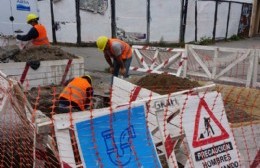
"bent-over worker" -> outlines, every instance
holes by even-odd
[[[15,37],[19,40],[24,41],[31,41],[34,46],[50,45],[47,35],[46,29],[43,25],[38,23],[39,17],[35,14],[31,13],[27,15],[27,23],[31,25],[32,27],[26,35],[18,35]]]
[[[88,75],[83,75],[85,76],[77,77],[76,77],[68,81],[65,87],[59,96],[59,111],[60,113],[64,113],[72,111],[83,111],[89,109],[87,108],[91,108],[92,99],[93,95],[92,80],[90,76]],[[70,111],[69,107],[71,104],[72,108]]]
[[[99,36],[96,42],[98,49],[104,53],[104,56],[106,60],[110,67],[110,73],[113,73],[112,80],[114,75],[115,76],[118,77],[119,73],[125,77],[126,79],[129,75],[129,69],[131,64],[132,58],[132,49],[130,45],[123,41],[118,39],[113,38],[109,38],[105,36]],[[111,83],[112,85],[113,81],[113,79]]]

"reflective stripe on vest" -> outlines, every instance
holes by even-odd
[[[110,47],[110,51],[113,55],[114,53],[114,52],[111,47],[113,42],[119,42],[123,47],[122,53],[121,56],[122,59],[127,59],[131,57],[132,55],[132,50],[130,46],[130,45],[123,41],[118,39],[110,39],[109,42]]]
[[[37,31],[39,35],[38,36],[37,38],[32,40],[33,45],[37,46],[42,45],[49,45],[49,41],[48,39],[46,30],[44,26],[40,24],[35,25],[34,27]]]
[[[80,78],[81,77],[76,77],[64,88],[59,97],[66,98],[64,99],[70,100],[78,105],[82,111],[86,109],[85,108],[86,92],[87,88],[91,87],[91,86],[86,79]]]

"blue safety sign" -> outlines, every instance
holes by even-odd
[[[81,154],[83,165],[88,168],[99,167],[111,168],[116,167],[132,168],[135,167],[155,167],[162,168],[158,158],[149,130],[148,131],[145,115],[145,109],[143,105],[135,107],[133,107],[130,109],[127,107],[111,114],[76,123],[75,126],[76,130],[76,134],[79,145],[79,149]]]
[[[30,8],[30,4],[28,0],[17,0],[16,9],[22,11],[30,11],[31,9]]]

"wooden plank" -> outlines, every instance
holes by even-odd
[[[203,62],[198,55],[193,49],[194,48],[189,47],[188,50],[189,51],[190,51],[195,59],[199,64],[207,75],[209,79],[210,78],[211,80],[211,76],[212,76],[209,70],[205,64]]]
[[[74,157],[74,154],[71,142],[71,138],[69,133],[69,129],[64,129],[66,130],[55,130],[55,133],[59,155],[61,161],[66,161],[69,165],[74,167],[76,165]]]
[[[216,74],[217,62],[218,55],[219,49],[220,48],[215,48],[214,52],[213,63],[212,70],[212,74],[211,79],[214,79]]]
[[[258,48],[257,50],[255,50],[254,65],[253,76],[252,83],[252,87],[256,88],[258,84],[257,85],[258,81],[258,71],[260,67],[259,65],[260,51]]]
[[[221,47],[206,46],[198,45],[187,45],[190,47],[194,49],[204,50],[213,51],[217,48],[219,48],[219,51],[222,52],[232,52],[230,53],[237,52],[246,53],[248,49],[235,48]]]
[[[187,72],[188,77],[189,76],[193,76],[198,77],[208,78],[208,76],[206,74],[198,72]]]
[[[218,80],[220,81],[234,83],[242,84],[246,84],[246,80],[236,78],[232,77],[227,77],[221,76],[223,77],[219,77]]]
[[[148,69],[141,68],[135,67],[130,66],[130,70],[132,70],[141,72],[152,73],[160,74],[167,73],[165,74],[175,75],[176,77],[176,73],[169,73],[164,71],[160,71]]]
[[[187,70],[188,66],[187,68],[188,60],[188,46],[186,43],[185,48],[184,56],[186,59],[184,63],[183,72],[183,73],[182,77],[185,78],[187,77]]]
[[[138,51],[140,50],[135,49],[134,51],[135,51],[137,57],[141,64],[144,68],[148,69],[148,66],[144,60],[142,54]]]
[[[229,65],[224,69],[217,75],[216,75],[215,79],[217,79],[221,76],[223,75],[236,65],[240,62],[247,58],[251,51],[252,50],[248,50],[246,54],[245,54],[239,58],[237,59]]]
[[[252,80],[253,75],[254,63],[256,50],[252,50],[252,52],[249,59],[250,59],[249,62],[249,66],[247,72],[247,74],[246,87],[250,87]]]
[[[130,98],[133,91],[138,86],[126,81],[116,77],[114,77],[113,81],[113,88],[112,97],[111,99],[112,105],[116,105],[125,104],[130,102]],[[138,94],[136,100],[141,100],[148,97],[152,94],[152,96],[156,96],[160,95],[156,93],[144,88],[142,88]]]
[[[179,57],[180,57],[180,53],[177,53],[171,57],[167,60],[162,63],[152,70],[156,70],[157,71],[162,68],[162,67],[167,68],[170,66],[171,66],[172,63]]]
[[[156,50],[154,56],[152,60],[153,61],[150,67],[152,70],[154,68],[156,61],[155,61],[157,58],[159,54],[159,50]]]

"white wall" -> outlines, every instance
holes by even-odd
[[[40,23],[44,25],[46,28],[48,38],[51,43],[53,41],[52,34],[52,30],[51,17],[50,0],[45,0],[43,1],[39,1],[38,4],[40,20]]]
[[[150,11],[151,15],[150,22],[150,42],[179,42],[180,30],[181,0],[150,0]],[[116,22],[118,30],[117,33],[126,34],[125,40],[132,41],[145,41],[147,37],[147,0],[121,0],[116,2]],[[106,10],[102,13],[84,10],[80,10],[81,24],[81,38],[83,42],[94,42],[98,36],[103,35],[111,37],[111,1],[107,0],[108,5]],[[71,0],[61,0],[54,3],[54,10],[55,22],[59,22],[59,28],[56,32],[57,42],[63,42],[76,43],[77,38],[75,1]],[[215,9],[215,1],[198,1],[197,30],[197,41],[204,37],[209,38],[213,38],[213,33]],[[185,38],[185,42],[190,42],[195,40],[195,0],[189,0],[188,5]],[[216,39],[225,37],[226,33],[228,10],[228,3],[226,2],[219,3],[216,30]],[[237,33],[240,19],[242,4],[240,3],[232,3],[231,6],[229,25],[228,32],[228,38]],[[46,25],[49,37],[51,40],[51,24],[49,0],[38,1],[41,15],[41,22]],[[252,0],[235,0],[241,2],[252,3]]]
[[[198,1],[198,15],[197,19],[198,19],[197,25],[198,29],[197,37],[198,41],[202,38],[206,38],[214,36],[213,35],[214,20],[215,10],[215,2],[211,1]]]
[[[185,42],[195,41],[195,1],[189,1],[188,5],[187,14],[186,27],[185,38]]]
[[[116,19],[117,27],[126,33],[126,40],[129,41],[143,41],[147,39],[140,36],[147,36],[147,0],[119,0],[115,2],[116,4]]]
[[[7,35],[15,35],[14,31],[18,30],[23,32],[20,34],[26,34],[29,30],[32,27],[26,23],[26,18],[29,13],[33,13],[37,14],[37,4],[35,0],[25,0],[21,1],[17,0],[1,0],[0,11],[0,34]],[[14,22],[10,21],[10,16],[14,16]]]
[[[77,41],[77,32],[76,17],[75,0],[63,0],[56,2],[53,6],[53,10],[55,11],[54,16],[55,23],[56,22],[58,22],[59,26],[59,28],[56,32],[56,34],[57,42],[61,42],[76,43]]]
[[[181,7],[181,1],[165,0],[151,0],[151,5],[150,3],[151,8],[151,12],[150,33],[150,41],[153,42],[161,42],[159,41],[166,42],[179,42],[180,31],[180,27]]]
[[[107,5],[108,5],[106,10],[102,14],[95,12],[89,12],[85,10],[80,10],[81,24],[81,40],[84,42],[92,42],[96,41],[97,38],[102,35],[107,35],[105,36],[111,37],[111,8],[110,4],[111,4],[110,0],[108,0]]]
[[[239,24],[240,20],[242,5],[242,4],[235,3],[231,5],[230,18],[229,22],[228,37],[231,37],[233,35],[237,35],[238,31]]]
[[[228,14],[229,3],[228,3],[222,2],[224,3],[220,3],[218,7],[218,13],[217,20],[216,31],[215,38],[218,39],[224,39],[226,35],[227,22]]]
[[[9,0],[3,0],[1,1],[0,10],[1,11],[0,18],[1,25],[0,28],[0,34],[9,35],[13,35],[12,23],[9,19],[10,15],[11,17],[12,15],[10,8],[10,4]]]

